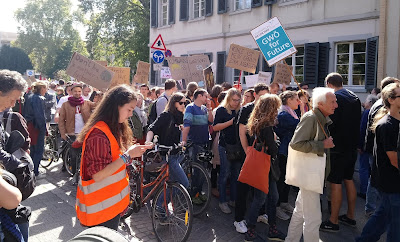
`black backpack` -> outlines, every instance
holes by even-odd
[[[149,114],[148,123],[150,125],[156,120],[158,116],[157,112],[157,108],[156,106],[158,99],[156,99],[156,100],[152,102]],[[159,98],[163,97],[167,99],[168,102],[167,96],[166,98],[164,95],[160,97]]]

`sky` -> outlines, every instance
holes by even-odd
[[[0,13],[0,32],[17,32],[19,24],[17,22],[14,17],[14,12],[19,8],[23,8],[25,5],[26,0],[0,0],[1,4]],[[85,30],[83,26],[77,26],[78,30],[80,33],[82,39],[85,39]],[[78,0],[71,0],[71,1],[73,5],[73,9],[77,8],[78,4]]]

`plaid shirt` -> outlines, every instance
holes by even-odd
[[[91,180],[93,175],[102,170],[109,164],[112,162],[110,142],[107,137],[102,131],[98,129],[94,129],[90,134],[86,141],[85,153],[84,154],[84,161],[82,173],[82,180]]]

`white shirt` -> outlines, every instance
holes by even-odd
[[[56,107],[56,109],[59,109],[63,106],[61,105],[69,100],[67,99],[71,96],[67,95],[69,96],[65,96],[61,97]]]
[[[85,124],[81,113],[81,106],[77,105],[79,106],[76,106],[75,117],[75,134],[79,134],[83,128]]]
[[[82,95],[82,96],[84,100],[89,100],[89,99],[91,95],[91,94],[90,92],[88,96],[86,96]]]

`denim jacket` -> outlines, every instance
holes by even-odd
[[[278,115],[277,120],[278,118],[278,123],[275,127],[275,132],[279,138],[281,143],[279,149],[279,154],[281,154],[287,156],[288,154],[288,146],[294,134],[296,127],[299,123],[299,119],[296,119],[289,114],[289,113],[285,111],[281,111]]]
[[[24,108],[24,116],[27,122],[33,122],[34,126],[41,132],[45,133],[46,132],[46,128],[45,107],[45,99],[44,97],[37,94],[32,94],[27,97],[27,99]]]

